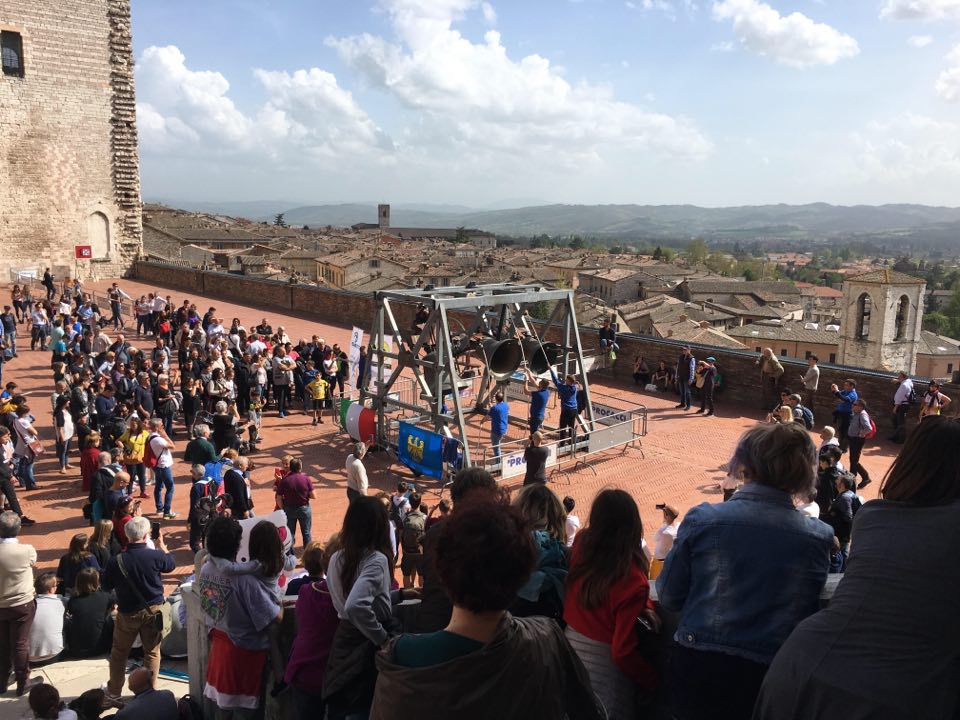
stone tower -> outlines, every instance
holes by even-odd
[[[378,222],[380,230],[388,230],[390,227],[390,204],[380,204],[378,207]]]
[[[53,268],[55,277],[62,279],[77,272],[82,278],[123,275],[141,251],[142,221],[130,10],[130,0],[72,0],[67,13],[65,4],[56,0],[4,0],[0,5],[0,42],[3,62],[0,77],[0,241],[4,250],[0,257],[0,278],[9,279],[9,270]],[[75,262],[75,245],[91,246],[92,259]]]
[[[915,372],[917,345],[921,331],[925,285],[925,280],[889,269],[872,271],[846,279],[843,284],[843,312],[838,360],[841,364],[875,370]]]

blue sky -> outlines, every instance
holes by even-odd
[[[299,202],[382,201],[478,205],[518,201],[726,205],[824,201],[838,204],[904,202],[957,205],[960,192],[960,0],[488,0],[261,0],[132,0],[144,196],[174,200],[289,200]]]

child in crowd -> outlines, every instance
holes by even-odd
[[[255,386],[249,389],[248,420],[249,443],[252,450],[256,448],[259,442],[262,414],[262,410],[264,406],[264,399],[262,394],[260,388]]]
[[[306,387],[307,394],[311,401],[313,417],[313,425],[323,424],[323,410],[326,403],[330,387],[329,382],[322,376],[317,375]]]
[[[836,430],[831,426],[824,426],[820,434],[821,442],[819,449],[819,453],[823,453],[824,449],[830,447],[835,447],[840,451],[840,443],[836,436]],[[841,472],[845,472],[842,462],[838,459],[836,464]]]
[[[274,469],[274,484],[273,493],[276,498],[280,482],[290,471],[290,462],[294,459],[292,455],[284,455],[281,459],[281,466]],[[279,510],[280,506],[276,502],[274,510]]]
[[[279,607],[283,602],[285,578],[281,581],[282,574],[295,569],[297,560],[290,550],[292,546],[292,537],[287,527],[279,527],[271,522],[266,520],[256,523],[250,532],[249,543],[249,560],[221,563],[221,569],[226,574],[255,574],[274,597]],[[285,689],[284,674],[284,655],[280,646],[281,624],[273,623],[269,627],[270,637],[269,657],[274,680],[271,695],[275,697]]]
[[[44,572],[35,580],[36,608],[29,639],[29,657],[31,663],[49,662],[61,654],[64,648],[63,631],[65,608],[62,598],[56,594],[57,578],[53,572]]]
[[[567,496],[563,498],[562,503],[566,513],[565,528],[567,537],[566,542],[566,547],[572,547],[575,537],[581,526],[580,518],[573,512],[575,508],[575,502],[572,497]]]
[[[28,698],[30,708],[33,712],[36,720],[78,720],[78,714],[72,709],[67,708],[61,700],[59,693],[53,685],[42,683],[33,687],[30,691]]]
[[[820,452],[818,460],[818,473],[815,497],[819,510],[819,518],[824,519],[827,515],[832,504],[838,494],[836,488],[837,479],[843,474],[843,470],[839,467],[840,450],[838,446],[828,445]]]
[[[308,552],[314,553],[318,578],[300,587],[296,605],[297,629],[286,670],[284,681],[291,686],[296,720],[309,720],[325,717],[325,706],[321,692],[327,663],[333,644],[333,639],[340,621],[328,590],[325,578],[332,554],[340,549],[340,534],[333,534],[326,544],[312,543],[304,554],[305,566]]]
[[[435,525],[447,517],[452,507],[450,502],[447,498],[443,499],[429,511],[426,522],[426,530],[428,531]],[[438,515],[434,515],[434,513],[439,513]]]

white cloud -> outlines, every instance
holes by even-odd
[[[723,53],[732,52],[735,48],[734,43],[729,41],[725,41],[712,44],[709,50],[716,52],[725,52]]]
[[[713,17],[717,20],[732,20],[734,32],[742,45],[751,51],[785,65],[798,68],[816,65],[831,65],[842,59],[855,56],[859,53],[859,47],[856,40],[826,24],[818,23],[797,11],[784,17],[769,5],[755,0],[722,0],[713,4]]]
[[[929,35],[913,35],[908,38],[908,44],[915,48],[923,48],[929,46],[934,42],[934,38]]]
[[[488,2],[482,2],[481,7],[482,13],[485,20],[488,24],[492,24],[496,23],[497,15],[493,6]]]
[[[880,13],[882,18],[888,18],[929,21],[960,17],[960,0],[885,0]]]
[[[412,130],[408,141],[425,149],[445,146],[465,159],[502,170],[506,164],[538,162],[560,167],[600,166],[611,157],[619,160],[629,153],[656,153],[669,156],[701,157],[711,153],[711,143],[688,119],[644,111],[639,106],[617,99],[609,86],[569,82],[550,60],[535,53],[517,60],[510,58],[498,32],[489,30],[481,42],[472,42],[453,27],[454,22],[477,5],[476,0],[381,0],[380,5],[388,12],[399,43],[368,34],[325,40],[344,60],[374,86],[379,87],[416,112],[420,125]]]
[[[865,182],[893,185],[903,185],[905,196],[917,194],[915,183],[921,181],[937,181],[955,183],[960,177],[960,124],[910,113],[905,113],[890,120],[872,123],[861,132],[854,133],[851,137],[855,150],[860,179]]]
[[[266,93],[267,100],[252,117],[239,110],[228,95],[230,84],[220,72],[190,70],[182,52],[174,46],[159,47],[151,46],[143,52],[136,66],[138,96],[137,111],[142,147],[149,153],[181,153],[190,157],[205,154],[242,157],[261,156],[278,158],[307,155],[329,157],[392,148],[391,141],[358,106],[350,93],[339,86],[335,77],[329,73],[315,68],[292,73],[255,70],[254,74]]]
[[[945,56],[945,60],[949,63],[948,67],[941,71],[936,83],[936,89],[939,95],[944,99],[951,102],[960,101],[960,44],[958,44]]]

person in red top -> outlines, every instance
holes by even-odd
[[[573,548],[564,604],[564,618],[567,638],[587,669],[594,689],[607,711],[609,720],[634,717],[636,694],[651,695],[658,683],[656,671],[641,653],[637,633],[637,618],[642,615],[658,623],[649,598],[648,563],[641,549],[643,530],[637,506],[632,497],[623,490],[605,489],[597,495],[592,506],[587,528],[577,533]]]
[[[126,550],[128,543],[128,539],[125,530],[126,525],[134,516],[138,516],[142,514],[140,510],[140,502],[135,500],[130,496],[124,496],[119,502],[112,519],[113,521],[115,536],[120,545],[122,550]]]
[[[312,513],[309,501],[315,498],[315,494],[312,480],[302,472],[302,461],[296,457],[290,460],[290,472],[279,480],[276,487],[276,500],[278,507],[282,508],[286,514],[288,527],[291,534],[291,539],[295,539],[295,531],[299,521],[304,548],[311,542]]]
[[[101,436],[98,432],[94,431],[87,436],[85,443],[85,447],[81,449],[80,468],[83,492],[89,492],[91,480],[94,474],[99,468],[99,460]]]

